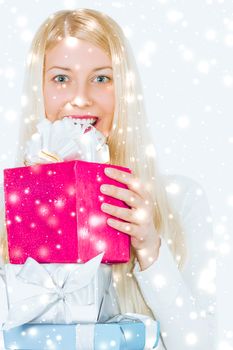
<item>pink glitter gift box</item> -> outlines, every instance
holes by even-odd
[[[17,264],[23,264],[29,256],[41,263],[64,263],[85,262],[104,251],[103,263],[119,263],[128,261],[130,253],[130,237],[107,225],[106,220],[111,216],[101,211],[101,206],[103,202],[122,207],[129,207],[122,201],[103,194],[99,191],[102,183],[111,184],[127,189],[127,186],[106,176],[104,172],[104,167],[112,167],[131,173],[128,168],[112,165],[75,160],[71,161],[22,167],[4,170],[4,182],[6,222],[10,263]]]

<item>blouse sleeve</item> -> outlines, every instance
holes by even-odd
[[[177,266],[166,241],[162,238],[158,259],[146,270],[141,271],[137,262],[134,269],[134,274],[145,300],[154,315],[155,318],[160,321],[161,329],[161,338],[165,349],[170,350],[178,349],[183,350],[191,349],[196,350],[213,349],[215,342],[216,321],[214,316],[215,296],[215,262],[213,240],[213,233],[211,221],[210,211],[206,194],[199,184],[188,178],[178,176],[175,182],[179,185],[180,191],[178,196],[170,199],[178,212],[179,212],[185,235],[187,250],[187,258],[183,269],[180,271]]]

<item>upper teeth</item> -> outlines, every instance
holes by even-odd
[[[81,119],[73,118],[76,122],[79,121],[77,122],[81,123],[85,124],[83,123],[92,124],[93,125],[96,121],[96,119],[94,118],[87,119],[85,118]]]
[[[86,122],[92,124],[93,125],[96,121],[96,119],[92,118],[90,119],[86,119]]]

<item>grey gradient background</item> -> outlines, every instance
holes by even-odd
[[[232,167],[233,132],[232,109],[233,77],[233,2],[229,0],[174,0],[120,1],[30,0],[0,0],[0,73],[1,83],[0,106],[0,181],[2,181],[2,169],[13,166],[18,128],[18,121],[25,61],[31,39],[38,27],[46,17],[57,10],[84,7],[96,9],[109,14],[121,25],[129,39],[135,55],[143,84],[145,100],[160,169],[165,173],[189,176],[201,184],[205,190],[209,199],[214,227],[214,241],[212,245],[218,255],[217,270],[218,327],[219,350],[233,350],[233,285],[232,270],[233,264],[232,249],[233,245],[232,232],[233,200]]]

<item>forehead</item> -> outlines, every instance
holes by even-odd
[[[45,55],[45,65],[48,70],[51,66],[62,65],[73,65],[91,67],[98,66],[99,64],[103,65],[111,65],[111,59],[104,50],[98,47],[87,41],[80,39],[72,37],[67,37],[58,42],[58,44],[51,49],[48,50]]]

